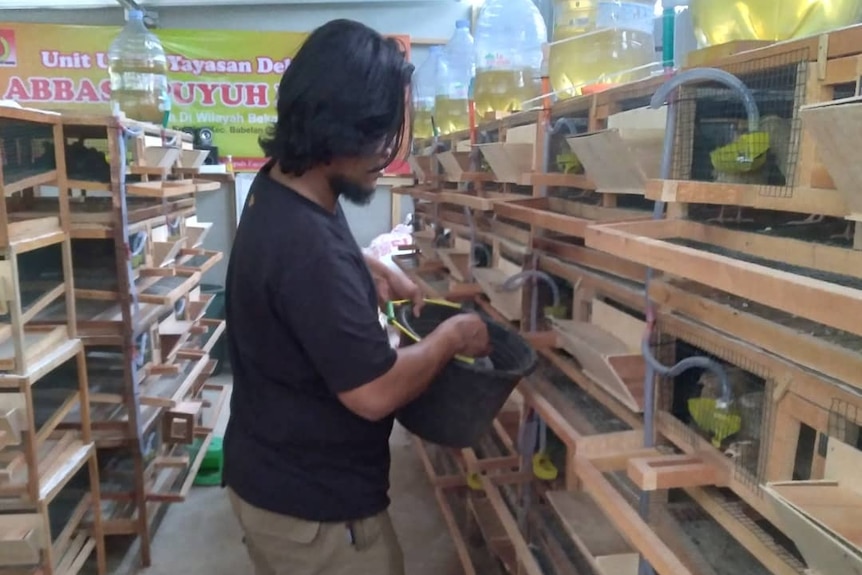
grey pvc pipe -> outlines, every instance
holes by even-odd
[[[650,108],[657,109],[666,104],[668,109],[660,173],[660,177],[665,180],[671,177],[673,151],[676,123],[676,106],[671,96],[680,86],[693,81],[712,81],[721,83],[738,92],[747,111],[749,132],[758,130],[760,117],[753,95],[739,78],[725,71],[713,68],[695,68],[677,74],[660,86],[651,99]],[[650,331],[646,331],[642,340],[642,352],[647,364],[644,385],[644,447],[654,447],[655,419],[655,375],[660,374],[667,377],[675,377],[692,368],[706,369],[718,377],[722,390],[720,405],[728,405],[732,399],[731,391],[726,372],[720,364],[706,357],[689,357],[671,366],[664,366],[652,353],[650,345]],[[647,268],[645,283],[645,295],[648,321],[655,317],[655,308],[649,298],[649,286],[654,274],[653,268]],[[649,514],[650,496],[649,492],[642,492],[639,499],[639,515],[646,520]],[[665,202],[656,200],[652,219],[657,220],[664,218]],[[638,571],[639,575],[653,575],[654,571],[641,555]]]

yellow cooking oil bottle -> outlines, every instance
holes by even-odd
[[[554,28],[549,60],[549,73],[552,86],[558,97],[564,98],[582,94],[584,88],[599,87],[603,85],[628,82],[647,77],[651,72],[651,64],[657,60],[654,38],[655,15],[654,0],[621,0],[611,1],[589,0],[556,0],[554,6]]]
[[[140,10],[128,10],[127,15],[127,24],[111,42],[108,52],[108,69],[111,91],[110,99],[114,113],[122,112],[130,119],[161,125],[167,125],[171,109],[171,94],[167,75],[168,64],[165,52],[160,41],[144,24],[144,13]]]
[[[412,88],[414,108],[413,127],[413,134],[415,139],[427,139],[434,136],[433,124],[437,79],[437,72],[438,64],[443,48],[439,46],[431,46],[428,55],[421,65],[413,72]]]
[[[474,53],[474,40],[469,30],[470,24],[468,20],[457,20],[454,34],[447,43],[439,60],[437,71],[435,109],[435,118],[440,134],[448,134],[469,129],[469,88],[475,72]]]
[[[724,0],[690,0],[689,7],[698,44],[703,47],[742,40],[784,41],[818,34],[857,23],[862,17],[862,0],[742,0],[731,2]]]
[[[547,28],[540,12],[532,0],[486,0],[477,17],[474,32],[475,37],[476,71],[474,87],[474,98],[477,120],[485,118],[490,114],[512,112],[541,106],[541,68],[543,57],[542,47],[547,41]]]

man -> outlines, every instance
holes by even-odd
[[[395,351],[378,321],[378,302],[392,298],[413,300],[415,313],[421,312],[421,294],[412,282],[363,256],[350,231],[338,198],[365,205],[372,197],[380,171],[394,159],[406,134],[412,70],[398,44],[361,24],[337,19],[315,30],[300,49],[280,82],[277,106],[278,120],[261,144],[270,161],[259,173],[250,189],[230,258],[226,290],[229,352],[235,379],[225,443],[225,482],[257,575],[402,575],[404,559],[388,515],[389,438],[394,412],[421,394],[454,355],[483,356],[488,353],[488,331],[479,316],[464,314],[446,321],[420,343]]]

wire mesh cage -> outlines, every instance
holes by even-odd
[[[832,400],[829,415],[828,426],[829,436],[855,447],[858,449],[862,447],[862,411],[859,404],[855,404],[837,398]]]
[[[799,108],[806,103],[806,90],[808,50],[795,50],[722,67],[743,82],[760,116],[756,127],[739,91],[711,81],[693,82],[681,87],[676,98],[676,135],[673,169],[673,179],[755,185],[760,195],[787,198],[792,197],[799,151],[801,127]]]
[[[735,479],[756,493],[764,478],[771,433],[770,427],[772,402],[768,400],[774,388],[774,377],[768,369],[731,349],[718,345],[698,334],[698,330],[677,326],[663,331],[657,357],[667,365],[688,357],[701,356],[712,360],[723,367],[731,387],[732,405],[719,417],[714,417],[718,409],[715,400],[723,394],[718,378],[706,369],[691,369],[674,378],[661,377],[659,387],[659,409],[675,416],[670,419],[673,433],[682,438],[694,448],[706,439],[733,461]],[[671,337],[677,338],[673,344],[668,343]]]
[[[78,182],[101,183],[111,183],[111,169],[107,126],[63,125],[63,131],[67,174],[69,180]]]
[[[56,169],[55,147],[52,125],[11,119],[3,118],[0,121],[0,156],[2,156],[3,180],[4,186],[8,186],[34,176]]]

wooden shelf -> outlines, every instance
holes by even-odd
[[[567,320],[553,320],[553,327],[561,347],[576,359],[583,369],[584,373],[631,410],[638,413],[643,411],[643,389],[646,364],[639,350],[593,323]],[[637,331],[631,335],[637,339]]]
[[[211,319],[199,319],[191,328],[191,338],[182,346],[182,350],[194,353],[209,353],[212,349],[225,330],[226,324],[225,320]]]
[[[473,210],[488,212],[493,210],[495,205],[501,202],[506,202],[526,198],[521,194],[514,194],[491,192],[483,192],[479,194],[468,192],[456,192],[440,191],[436,197],[436,201],[460,206],[467,207]]]
[[[587,227],[596,222],[612,222],[634,220],[645,220],[650,218],[650,214],[640,211],[609,208],[551,197],[544,197],[502,202],[494,205],[494,212],[503,217],[569,236],[583,238]]]
[[[858,352],[862,338],[845,332],[841,332],[798,316],[722,292],[712,287],[685,280],[669,278],[652,282],[650,286],[650,298],[662,308],[680,314],[781,357],[785,357],[809,369],[862,389],[862,356]]]
[[[209,250],[197,249],[188,249],[182,248],[177,254],[174,262],[174,266],[178,273],[185,274],[192,274],[197,273],[202,275],[208,271],[220,261],[221,261],[223,256],[222,252]]]
[[[590,566],[597,575],[632,575],[637,572],[639,556],[607,519],[601,510],[587,493],[559,491],[550,491],[545,495],[554,510],[558,515],[570,537]]]
[[[12,248],[18,253],[30,251],[61,242],[66,238],[60,226],[59,217],[51,216],[8,223],[7,240],[1,247]]]
[[[789,189],[778,186],[767,187],[760,185],[711,182],[667,180],[651,180],[646,184],[646,199],[680,203],[737,206],[765,210],[811,214],[821,214],[827,216],[844,217],[850,214],[845,195],[833,189],[796,186]]]
[[[159,180],[155,181],[132,183],[127,183],[126,187],[128,195],[155,198],[170,198],[183,195],[192,194],[198,192],[198,186],[194,181],[178,180]]]
[[[155,275],[142,278],[136,285],[139,300],[143,302],[171,306],[180,298],[187,294],[200,280],[200,273],[194,273],[188,274],[178,270],[175,275]]]
[[[555,102],[549,120],[569,119],[567,141],[586,174],[545,173],[561,138],[552,139],[550,154],[545,148],[549,124],[539,109],[478,124],[483,141],[498,141],[478,146],[499,185],[476,180],[470,193],[459,195],[445,180],[467,181],[466,152],[456,147],[469,133],[451,134],[419,146],[442,145],[458,153],[429,157],[425,185],[398,190],[415,198],[422,221],[462,238],[472,235],[460,206],[474,209],[475,238],[489,247],[493,267],[506,239],[525,246],[512,269],[491,271],[493,278],[474,277],[490,300],[474,297],[477,306],[502,323],[529,306],[527,296],[537,292],[541,311],[548,305],[548,290],[528,290],[504,303],[494,286],[513,273],[534,266],[560,280],[567,320],[539,317],[542,331],[526,335],[544,361],[539,370],[518,386],[526,407],[532,408],[567,448],[562,479],[549,490],[536,480],[529,487],[554,506],[585,565],[567,563],[564,554],[542,556],[555,573],[571,575],[576,571],[625,575],[635,571],[638,552],[662,575],[715,575],[716,571],[755,572],[754,560],[773,575],[799,575],[805,571],[849,575],[862,568],[862,542],[855,541],[856,495],[845,492],[852,484],[828,477],[824,441],[839,438],[838,426],[852,429],[845,441],[855,445],[862,399],[862,323],[862,245],[858,194],[853,185],[857,167],[846,166],[862,99],[839,100],[858,83],[862,49],[862,24],[817,36],[765,46],[717,46],[698,63],[735,73],[755,93],[771,146],[759,184],[688,180],[735,178],[711,174],[705,153],[747,129],[743,112],[718,116],[726,96],[705,84],[678,90],[671,180],[658,179],[668,109],[648,110],[646,104],[667,78],[658,76]],[[667,365],[697,352],[729,366],[732,377],[746,372],[764,389],[759,432],[747,431],[715,448],[707,433],[684,421],[683,409],[696,372],[660,384],[655,425],[658,448],[643,448],[644,316],[655,322],[651,344]],[[491,499],[522,485],[516,480],[482,468],[491,498],[470,490],[471,512],[498,559],[513,571],[529,572],[528,557],[544,551],[541,537],[520,544],[549,526],[532,512],[520,533],[504,520],[524,510],[511,500],[502,514]],[[399,265],[435,296],[451,295],[453,281],[441,268],[464,272],[450,254],[424,238],[423,257],[403,257]],[[464,473],[483,461],[463,454],[458,472],[434,479],[436,488],[464,489]],[[715,206],[744,208],[746,217],[724,227],[699,222],[714,215]],[[639,488],[655,493],[647,522],[635,510]],[[509,193],[517,186],[532,186],[532,196],[490,202],[491,193]],[[826,217],[814,226],[786,226],[796,212]],[[603,304],[632,318],[618,326],[601,319]],[[669,202],[669,220],[651,221],[651,201]],[[455,541],[468,575],[478,572],[470,562]],[[840,491],[841,514],[834,511],[832,495]],[[657,272],[644,293],[648,266]],[[787,537],[792,538],[809,565],[800,560]],[[801,240],[832,235],[828,244]],[[663,491],[674,490],[674,502],[665,502]],[[776,97],[789,104],[780,110],[772,105]],[[562,188],[584,190],[576,198]],[[449,526],[457,541],[464,531]],[[448,513],[453,504],[438,496]],[[790,480],[811,475],[808,483]],[[533,126],[510,136],[525,123]],[[644,303],[658,304],[654,314]]]
[[[11,181],[3,182],[2,189],[7,198],[12,195],[37,186],[50,185],[56,182],[57,178],[57,170],[52,170],[39,173],[25,173],[20,175]]]
[[[212,226],[212,223],[200,223],[196,222],[193,224],[186,223],[186,247],[191,249],[200,247],[203,243]]]
[[[5,514],[0,517],[0,557],[4,558],[0,570],[6,575],[33,575],[45,572],[41,566],[43,555],[49,552],[53,560],[50,567],[53,573],[60,575],[75,575],[80,572],[98,545],[97,541],[82,528],[85,516],[92,509],[92,497],[86,493],[75,506],[61,531],[52,535],[48,513],[19,513]]]
[[[848,282],[859,277],[862,266],[862,253],[829,246],[730,230],[685,220],[662,220],[656,221],[592,226],[586,232],[587,246],[681,277],[824,324],[858,335],[862,334],[862,324],[855,320],[862,311],[862,290],[847,286]],[[817,279],[811,276],[818,273],[830,275],[830,280]],[[722,255],[716,251],[728,252],[734,255]],[[687,243],[696,247],[688,247],[679,243]]]
[[[94,449],[93,444],[86,444],[76,438],[74,432],[63,432],[58,438],[44,442],[39,448],[38,459],[38,502],[49,503],[68,481],[86,464]],[[0,497],[19,497],[27,501],[27,483],[28,471],[21,452],[4,452],[0,456],[5,465],[5,480],[0,483]]]
[[[68,340],[67,327],[60,327],[29,326],[24,328],[23,342],[23,352],[24,366],[16,366],[14,338],[10,338],[0,343],[0,370],[11,371],[19,367],[26,369],[39,359],[46,357],[52,350],[61,348],[61,344]]]

